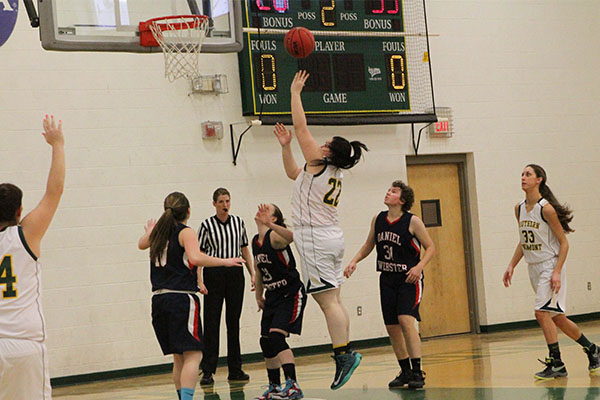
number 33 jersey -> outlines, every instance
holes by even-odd
[[[20,226],[10,226],[0,231],[0,338],[13,338],[40,341],[45,339],[44,319],[42,315],[41,296],[41,276],[40,265],[27,244]]]
[[[520,242],[525,260],[528,264],[539,263],[558,256],[560,246],[556,237],[542,214],[542,208],[549,202],[545,199],[541,198],[534,206],[531,211],[527,212],[525,200],[519,206],[519,220]]]
[[[405,273],[420,262],[420,243],[416,237],[410,233],[409,228],[411,219],[413,214],[405,212],[397,219],[391,222],[388,218],[388,211],[382,211],[377,217],[375,221],[375,240],[377,252],[377,272],[384,272]]]

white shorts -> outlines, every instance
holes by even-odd
[[[48,354],[44,343],[30,340],[0,338],[0,400],[47,400],[52,399],[48,363]]]
[[[343,276],[342,261],[345,247],[342,229],[337,226],[329,226],[327,227],[297,227],[294,231],[294,242],[301,261],[302,278],[306,288],[307,293],[315,293],[340,287],[343,282]]]
[[[567,288],[566,269],[564,265],[561,271],[561,286],[557,295],[551,288],[551,277],[556,264],[557,258],[555,257],[539,263],[532,264],[528,264],[529,276],[532,287],[536,293],[535,304],[535,310],[547,311],[553,313],[560,314],[564,314],[566,310],[566,294]]]

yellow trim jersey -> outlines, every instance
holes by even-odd
[[[519,206],[519,222],[520,242],[524,257],[528,264],[539,263],[558,256],[560,246],[558,241],[547,222],[543,217],[542,210],[545,205],[550,203],[542,197],[534,206],[530,212],[527,212],[525,200]]]
[[[26,339],[40,341],[45,340],[45,325],[42,313],[41,298],[41,267],[35,256],[27,244],[20,226],[9,226],[0,231],[0,338]]]
[[[295,181],[294,195],[292,201],[292,220],[294,227],[307,226],[317,227],[334,226],[338,224],[338,214],[337,207],[339,203],[342,187],[343,173],[340,169],[332,165],[324,166],[322,170],[314,175],[306,172],[306,165]]]

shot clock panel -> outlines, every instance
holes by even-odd
[[[310,123],[350,124],[435,121],[423,0],[244,0],[243,23],[245,30],[243,51],[239,53],[239,61],[244,116],[258,116],[266,123],[290,120],[290,98],[289,87],[296,71],[303,68],[311,73],[302,95],[304,108]],[[296,59],[287,54],[283,45],[284,32],[295,26],[305,26],[315,34],[315,50],[308,58]],[[276,34],[269,30],[280,30]]]

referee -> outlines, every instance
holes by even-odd
[[[215,267],[203,270],[203,280],[208,292],[204,297],[204,332],[205,348],[204,357],[201,363],[203,374],[200,385],[210,385],[214,383],[213,375],[216,371],[219,352],[219,341],[221,314],[224,300],[226,304],[225,316],[227,329],[227,360],[229,372],[228,381],[247,381],[249,377],[242,369],[241,352],[239,336],[240,326],[239,322],[242,310],[244,287],[244,275],[242,267]],[[252,289],[254,289],[254,271],[244,222],[240,217],[229,214],[230,206],[230,192],[224,188],[218,188],[213,194],[213,205],[216,211],[215,215],[203,221],[199,229],[199,239],[200,249],[210,256],[223,258],[242,257],[251,276]]]

